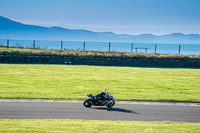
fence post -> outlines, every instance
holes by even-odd
[[[61,51],[63,48],[63,41],[61,41]]]
[[[133,42],[131,45],[131,52],[133,52]]]
[[[179,55],[181,52],[181,45],[179,45]]]
[[[155,44],[155,54],[157,50],[157,44]]]
[[[147,48],[145,48],[145,53],[147,53]]]
[[[7,39],[7,50],[9,47],[9,39]]]
[[[83,42],[83,49],[85,52],[85,42]]]
[[[111,48],[111,42],[109,42],[109,52]]]
[[[33,40],[33,48],[35,48],[35,40]]]

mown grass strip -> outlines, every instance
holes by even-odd
[[[94,66],[86,66],[64,65],[41,65],[9,64],[0,64],[0,98],[36,98],[59,99],[86,99],[88,93],[95,94],[105,89],[108,89],[110,93],[114,95],[117,100],[154,100],[161,101],[165,100],[170,101],[170,100],[183,101],[200,101],[200,69],[188,69],[166,68],[148,68],[126,67],[116,67]]]
[[[155,122],[133,121],[114,121],[92,120],[81,120],[61,119],[0,119],[0,133],[27,133],[32,132],[36,133],[61,132],[79,133],[82,132],[91,132],[95,133],[100,132],[110,133],[114,132],[119,133],[131,133],[135,132],[140,133],[140,132],[151,133],[196,133],[200,132],[200,123],[196,123],[176,122],[166,122],[168,121],[160,122]]]

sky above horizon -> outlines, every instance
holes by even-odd
[[[0,15],[19,22],[26,24],[38,25],[47,27],[56,26],[72,29],[82,29],[94,31],[99,32],[113,32],[119,34],[129,34],[133,35],[144,34],[151,34],[160,35],[173,33],[196,34],[200,34],[200,0],[31,0],[0,0]]]

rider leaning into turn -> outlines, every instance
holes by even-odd
[[[104,91],[99,93],[100,94],[95,95],[95,97],[96,99],[101,101],[105,99],[108,94],[108,90],[105,89]]]

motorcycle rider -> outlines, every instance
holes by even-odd
[[[95,95],[95,99],[100,102],[104,101],[104,100],[108,94],[108,90],[105,89],[104,91],[99,93],[100,94]]]

